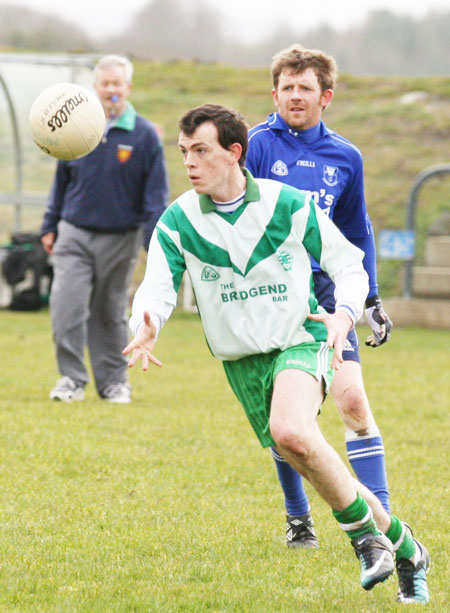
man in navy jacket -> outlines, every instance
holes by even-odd
[[[65,401],[83,400],[88,376],[84,361],[84,348],[88,346],[98,394],[109,401],[123,403],[130,401],[131,391],[127,381],[127,364],[120,351],[127,341],[127,324],[125,314],[128,289],[135,260],[142,244],[147,248],[153,230],[168,201],[168,181],[162,145],[154,126],[136,113],[127,99],[130,93],[133,66],[125,57],[109,55],[99,60],[94,71],[94,86],[104,109],[107,120],[105,134],[99,145],[88,155],[72,161],[59,161],[41,231],[42,245],[53,258],[54,276],[50,300],[51,319],[60,379],[50,393],[50,399]]]

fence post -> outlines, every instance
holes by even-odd
[[[425,181],[433,177],[441,174],[450,173],[450,164],[439,164],[427,168],[416,176],[413,182],[407,202],[406,207],[406,229],[415,232],[415,215],[417,206],[418,194]],[[414,260],[410,259],[405,262],[405,277],[403,295],[404,298],[408,299],[412,298],[413,287],[413,270]]]

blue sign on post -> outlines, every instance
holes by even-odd
[[[413,259],[415,250],[415,232],[410,230],[383,230],[379,232],[378,243],[378,257],[385,259],[390,259],[409,260]]]

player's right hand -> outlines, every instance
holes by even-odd
[[[146,371],[150,362],[160,367],[162,366],[161,361],[156,358],[152,353],[153,348],[156,343],[156,327],[151,320],[150,315],[146,310],[144,313],[144,322],[140,326],[135,338],[123,349],[122,354],[127,355],[131,353],[131,357],[129,361],[129,367],[133,367],[140,358],[142,361],[142,370]]]
[[[335,313],[331,314],[325,312],[321,313],[313,314],[308,315],[308,318],[315,321],[320,321],[325,324],[327,331],[327,346],[334,349],[332,360],[330,365],[332,369],[338,370],[343,361],[343,351],[346,338],[352,326],[353,322],[347,313],[342,310],[337,310]]]

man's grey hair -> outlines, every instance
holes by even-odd
[[[94,68],[94,80],[97,80],[99,71],[103,70],[118,66],[123,68],[125,76],[127,83],[131,83],[133,74],[133,65],[130,60],[123,56],[116,55],[110,54],[112,55],[107,55],[99,59]]]

